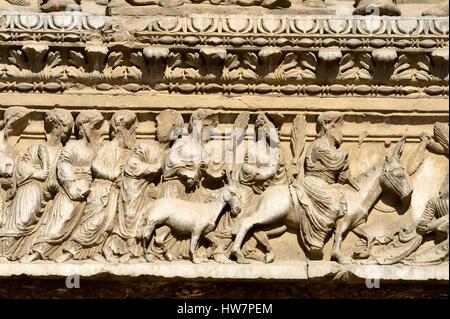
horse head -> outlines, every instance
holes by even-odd
[[[383,164],[383,170],[382,175],[380,180],[380,184],[383,190],[384,191],[393,195],[399,198],[403,204],[409,204],[413,191],[413,187],[410,180],[409,176],[404,168],[400,163],[400,158],[402,154],[406,139],[405,135],[395,146],[391,154],[386,156],[385,160]]]

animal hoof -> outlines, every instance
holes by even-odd
[[[267,263],[272,263],[274,260],[274,254],[272,253],[269,253],[265,254],[264,262]]]
[[[149,263],[153,263],[154,261],[154,256],[150,254],[146,254],[144,257],[145,260]]]
[[[202,256],[196,256],[194,257],[193,257],[192,261],[194,262],[192,263],[198,264],[208,262],[208,259],[206,257]]]
[[[174,259],[171,253],[165,253],[164,255],[164,259],[167,261],[173,261]]]
[[[250,262],[250,261],[246,259],[242,253],[242,252],[234,250],[233,252],[232,250],[232,253],[236,258],[237,263],[244,264],[249,264]]]
[[[31,253],[33,254],[25,255],[20,259],[20,263],[29,263],[39,259],[39,255],[36,253]]]
[[[370,257],[370,250],[366,248],[367,249],[364,249],[359,252],[355,252],[352,257],[355,259],[366,259]]]
[[[105,257],[104,257],[100,254],[97,253],[95,254],[90,258],[93,260],[97,262],[104,262],[106,261]]]
[[[224,264],[229,264],[233,263],[225,254],[222,253],[214,255],[214,260],[219,263]]]
[[[242,256],[237,256],[237,262],[240,264],[250,264],[250,261],[244,257]]]
[[[131,254],[128,253],[124,255],[119,258],[119,262],[122,263],[126,263],[130,261],[131,259]]]
[[[73,259],[73,255],[70,253],[66,253],[62,255],[61,255],[57,258],[55,260],[56,263],[61,263],[69,261],[69,260]]]
[[[344,256],[340,254],[333,254],[331,259],[339,263],[340,264],[352,264],[353,262],[352,258],[345,256]]]

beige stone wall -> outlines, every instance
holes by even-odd
[[[218,150],[230,140],[230,131],[239,115],[249,112],[249,131],[240,147],[245,150],[251,143],[255,120],[262,114],[283,117],[278,133],[288,166],[292,161],[292,134],[294,117],[305,115],[305,143],[301,161],[305,159],[305,152],[319,137],[316,131],[318,117],[330,111],[339,111],[343,116],[343,141],[340,148],[349,151],[350,176],[367,175],[374,164],[393,157],[396,145],[406,136],[406,142],[398,164],[406,172],[414,190],[409,204],[405,206],[397,199],[383,194],[370,210],[365,228],[372,236],[381,238],[417,224],[431,199],[437,196],[448,170],[448,154],[434,152],[422,141],[424,132],[432,141],[436,122],[448,124],[448,16],[422,16],[422,11],[438,1],[397,1],[402,15],[393,14],[391,1],[376,2],[390,13],[381,17],[352,15],[353,7],[350,1],[326,1],[320,12],[310,12],[301,1],[294,1],[288,9],[187,3],[174,9],[158,6],[102,5],[81,1],[81,12],[64,12],[38,13],[36,3],[28,7],[14,8],[4,0],[0,2],[0,118],[4,119],[4,111],[12,107],[21,106],[33,111],[29,124],[21,134],[17,147],[20,159],[31,146],[45,141],[44,118],[47,111],[56,108],[69,109],[74,119],[85,110],[97,110],[105,117],[101,133],[108,142],[112,116],[120,110],[129,110],[137,116],[137,143],[156,140],[156,117],[161,111],[172,109],[183,115],[186,132],[191,115],[201,108],[218,113],[218,123],[211,144]],[[347,266],[331,262],[335,230],[334,224],[323,249],[323,260],[312,262],[299,244],[299,231],[292,230],[268,240],[276,255],[274,264],[255,262],[251,265],[215,265],[214,261],[193,267],[188,261],[181,262],[180,269],[171,268],[160,274],[161,267],[179,262],[160,261],[151,265],[139,258],[137,269],[124,262],[117,270],[108,262],[100,263],[89,258],[72,262],[88,277],[105,271],[120,276],[136,276],[142,272],[149,276],[200,278],[305,279],[320,278],[348,272],[359,278],[368,278],[374,269],[356,262]],[[439,266],[379,266],[380,276],[392,280],[432,280],[449,282],[443,266],[448,264],[448,241],[446,256]],[[0,267],[0,278],[30,273],[34,276],[65,276],[72,264],[64,262],[50,266],[50,261],[21,263],[6,256]],[[343,242],[342,254],[350,256],[359,240],[351,230]],[[435,237],[424,238],[420,249],[435,248]],[[209,243],[202,238],[200,252],[205,253]],[[303,269],[300,275],[295,272],[296,267]]]

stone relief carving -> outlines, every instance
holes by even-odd
[[[81,276],[102,272],[117,275],[267,280],[325,278],[341,279],[448,280],[448,112],[444,105],[448,98],[448,5],[440,0],[413,1],[369,0],[354,1],[288,0],[64,0],[0,0],[0,277],[25,273],[67,276],[75,267]]]
[[[143,257],[152,258],[152,256],[147,257],[146,251],[147,247],[143,237],[143,229],[145,221],[145,216],[153,200],[159,197],[162,175],[165,161],[168,152],[172,143],[175,138],[174,134],[181,134],[183,127],[183,119],[180,114],[172,110],[161,111],[156,118],[157,131],[156,136],[157,141],[151,141],[142,143],[136,146],[132,151],[123,169],[123,178],[117,211],[117,220],[110,237],[105,244],[106,248],[109,252],[108,259],[113,260],[118,257],[121,262],[129,261],[131,259]]]
[[[229,1],[219,0],[194,0],[190,1],[180,0],[127,0],[128,3],[135,6],[158,5],[164,7],[174,7],[183,5],[185,3],[202,3],[207,2],[208,4],[215,5],[223,4],[228,5],[256,6],[260,6],[268,8],[273,8],[288,7],[292,4],[290,0],[233,0]]]
[[[366,263],[391,264],[397,263],[425,265],[430,264],[434,264],[448,261],[448,239],[449,229],[448,225],[449,187],[449,176],[447,171],[447,175],[444,179],[440,188],[439,193],[428,201],[422,214],[417,222],[393,233],[380,238],[376,238],[370,246],[372,245],[370,254],[361,254],[360,246],[355,250],[354,254],[360,258],[367,257]],[[422,134],[422,140],[428,149],[433,152],[446,156],[448,158],[449,153],[448,149],[449,145],[449,129],[448,124],[440,123],[434,123],[434,129],[433,136],[429,136],[425,133]],[[437,243],[431,247],[419,248],[428,240],[430,236]],[[423,148],[419,145],[418,152],[424,152]],[[419,156],[420,160],[423,161],[423,157]]]
[[[394,175],[395,171],[404,172],[398,161],[404,139],[400,141],[393,154],[383,162],[379,163],[357,183],[348,174],[348,155],[345,151],[338,149],[342,141],[342,134],[340,130],[342,123],[342,116],[337,112],[328,112],[319,116],[317,127],[319,138],[311,144],[306,153],[304,176],[290,185],[275,186],[266,190],[262,195],[256,211],[247,218],[241,221],[233,247],[233,253],[237,255],[238,262],[246,262],[240,250],[240,246],[245,235],[254,225],[264,225],[281,222],[286,230],[288,226],[300,231],[303,246],[313,259],[322,259],[322,249],[328,236],[336,228],[332,257],[341,263],[349,262],[340,254],[340,245],[344,234],[362,224],[367,216],[371,207],[383,190],[393,193],[403,199],[408,198],[413,190],[405,173]],[[340,183],[347,183],[351,188],[341,188]],[[358,235],[370,237],[356,230]]]
[[[40,10],[43,12],[69,11],[81,11],[81,7],[80,6],[81,0],[41,0],[40,3]]]
[[[400,16],[401,12],[397,5],[397,0],[355,0],[354,5],[355,9],[353,12],[354,15],[377,15],[396,16]]]
[[[414,96],[421,94],[432,96],[448,95],[445,84],[448,78],[446,49],[437,49],[426,55],[418,55],[407,53],[398,55],[395,49],[385,49],[374,50],[372,54],[341,53],[339,49],[319,51],[318,55],[310,52],[305,54],[291,53],[284,54],[279,49],[262,49],[256,53],[252,52],[243,54],[229,53],[225,50],[193,53],[168,52],[161,56],[154,57],[144,51],[145,56],[140,52],[132,53],[129,61],[133,66],[127,66],[122,52],[109,52],[106,47],[87,47],[85,52],[75,51],[68,52],[69,59],[64,63],[61,56],[66,56],[66,52],[58,51],[50,51],[48,47],[33,45],[10,51],[9,64],[4,64],[5,82],[0,83],[2,91],[8,90],[49,93],[65,91],[75,91],[82,87],[92,86],[99,91],[108,91],[122,89],[132,92],[149,92],[153,91],[189,94],[219,92],[227,95],[242,93],[275,94],[309,96],[338,94],[347,96],[386,95]],[[325,81],[331,84],[322,85],[313,84],[318,81]],[[379,85],[387,81],[390,85]],[[355,82],[349,85],[349,81]]]
[[[20,6],[29,6],[31,3],[29,1],[25,0],[4,0],[7,2],[13,5]]]
[[[53,200],[59,188],[56,165],[64,143],[66,142],[72,131],[73,119],[69,111],[62,109],[55,109],[46,113],[45,120],[46,142],[42,144],[35,144],[29,147],[25,154],[16,160],[15,176],[16,191],[6,214],[6,219],[1,230],[2,254],[8,255],[13,260],[19,259],[27,253],[38,229],[48,216]]]
[[[422,12],[422,16],[448,16],[449,14],[449,5],[447,1],[443,1],[441,2],[433,5],[429,8],[425,10]]]
[[[298,244],[308,259],[319,260],[330,258],[342,264],[352,263],[405,264],[436,264],[448,261],[448,174],[438,194],[428,200],[419,219],[406,228],[380,236],[365,228],[369,215],[382,194],[392,194],[406,210],[410,206],[414,187],[410,177],[424,165],[427,150],[448,157],[448,124],[436,123],[432,135],[423,132],[414,152],[403,161],[406,135],[385,155],[377,151],[368,167],[356,177],[349,171],[354,160],[345,149],[343,129],[345,125],[342,113],[334,111],[322,112],[316,119],[316,137],[307,145],[307,114],[299,114],[288,120],[283,114],[244,112],[235,117],[224,146],[215,139],[224,133],[219,129],[220,112],[205,109],[193,110],[186,127],[181,114],[173,110],[164,110],[154,117],[156,131],[155,140],[135,142],[139,119],[133,111],[119,110],[105,123],[103,114],[95,110],[82,111],[74,118],[70,111],[56,108],[44,113],[45,142],[30,145],[21,156],[13,147],[28,123],[31,111],[22,107],[11,107],[4,112],[1,135],[1,201],[0,255],[4,260],[26,262],[49,259],[63,264],[73,259],[113,263],[171,261],[188,257],[193,263],[202,263],[212,259],[220,263],[249,263],[253,259],[269,263],[277,260],[273,242],[291,228],[298,237]],[[360,237],[349,257],[340,247],[350,231]],[[291,128],[289,153],[280,141],[280,131],[288,121]],[[111,140],[103,142],[102,131],[107,123]],[[330,257],[324,257],[324,246],[332,242]],[[69,140],[74,126],[77,139]]]
[[[100,112],[93,110],[79,112],[75,122],[75,129],[78,140],[70,141],[64,147],[57,160],[57,179],[60,186],[51,207],[47,208],[48,216],[40,216],[48,220],[36,231],[36,239],[31,243],[31,247],[27,255],[22,256],[22,262],[32,261],[38,259],[51,260],[55,260],[62,255],[61,250],[62,245],[68,241],[72,234],[79,226],[84,215],[84,211],[86,207],[86,199],[90,192],[91,185],[93,180],[91,167],[95,155],[101,143],[100,129],[104,119]]]
[[[0,193],[0,226],[4,225],[8,216],[7,211],[8,201],[14,196],[16,189],[16,185],[14,176],[17,153],[16,145],[20,136],[20,135],[27,125],[30,117],[30,111],[22,107],[12,107],[5,111],[3,120],[0,124],[0,160],[0,180],[1,184]]]
[[[0,93],[8,91],[42,93],[76,92],[88,88],[103,92],[125,91],[142,93],[163,92],[189,94],[207,94],[218,93],[226,95],[249,94],[299,96],[383,96],[412,97],[421,96],[440,97],[448,95],[448,19],[436,17],[391,18],[376,18],[369,23],[362,17],[340,19],[329,17],[309,19],[305,17],[289,15],[272,19],[250,16],[232,17],[228,15],[210,17],[206,15],[179,17],[155,16],[143,18],[138,22],[120,23],[117,18],[98,15],[78,14],[68,12],[61,16],[54,14],[2,14],[6,31],[0,31],[0,41],[16,41],[16,46],[0,46]],[[60,40],[65,41],[67,45],[61,47]],[[319,29],[323,36],[318,37]]]

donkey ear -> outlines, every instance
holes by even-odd
[[[231,175],[231,171],[230,167],[226,167],[225,169],[226,179],[228,183],[229,184],[230,184],[232,180]]]
[[[231,175],[233,182],[236,186],[239,184],[239,175],[241,167],[239,164],[234,164],[233,166],[233,170]]]
[[[402,155],[404,147],[406,140],[407,137],[405,136],[403,136],[397,143],[395,146],[391,155],[391,158],[395,158],[395,159],[399,160]]]

